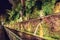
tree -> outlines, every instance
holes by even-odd
[[[52,14],[54,6],[56,0],[20,0],[20,2],[16,3],[16,7],[9,12],[11,13],[7,13],[11,16],[9,16],[9,20],[13,20],[13,21],[18,19],[21,18],[20,20],[23,19],[21,20],[26,20],[24,18],[34,18],[38,17],[42,15],[47,15]],[[29,19],[27,19],[27,20],[28,20]]]
[[[45,0],[43,1],[42,10],[44,11],[45,15],[47,15],[52,14],[55,2],[57,1],[55,0]]]

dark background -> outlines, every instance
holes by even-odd
[[[12,8],[12,4],[10,4],[8,0],[0,0],[0,15],[2,15],[6,14],[6,9],[10,9],[9,10]]]

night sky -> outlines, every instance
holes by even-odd
[[[5,13],[7,8],[8,9],[10,10],[12,6],[9,2],[8,0],[0,0],[0,15],[3,14],[7,14]]]

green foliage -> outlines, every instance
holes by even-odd
[[[9,10],[7,12],[9,16],[8,17],[9,22],[13,21],[17,21],[15,20],[19,19],[20,15],[20,10],[22,10],[22,8],[21,3],[18,3],[17,7],[15,9]]]
[[[26,11],[25,9],[26,13],[31,13],[32,11],[32,9],[31,9],[35,4],[35,0],[28,0],[30,1],[26,0],[25,3]]]
[[[9,15],[7,19],[5,20],[9,23],[13,21],[17,21],[15,20],[19,19],[20,15],[19,12],[15,11],[16,10],[12,10],[8,12],[8,16]]]
[[[18,11],[22,10],[22,6],[21,3],[18,3],[17,8],[16,6],[15,11],[20,12]]]
[[[54,4],[56,0],[25,0],[25,9],[24,10],[22,5],[21,2],[20,3],[17,3],[17,5],[16,8],[9,11],[8,14],[9,14],[9,17],[8,16],[9,20],[13,20],[13,21],[19,19],[19,17],[21,17],[20,13],[21,14],[20,11],[24,12],[22,13],[24,17],[27,17],[28,16],[29,18],[35,18],[40,16],[42,16],[42,15],[45,16],[46,15],[52,14],[53,11],[53,8],[54,8]],[[38,9],[40,9],[39,11]],[[42,11],[41,11],[42,10]],[[28,14],[28,15],[27,15]]]
[[[45,0],[43,1],[42,10],[44,10],[45,15],[52,14],[55,2],[57,1],[55,0]]]
[[[44,9],[45,15],[47,15],[52,13],[52,7],[50,3],[46,2],[42,7],[43,11]]]
[[[17,20],[19,17],[19,13],[18,12],[14,12],[16,13],[10,18],[13,20]]]

